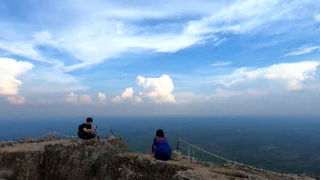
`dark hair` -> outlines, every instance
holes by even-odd
[[[93,119],[90,117],[89,116],[86,120],[86,122],[93,122]]]
[[[162,137],[164,137],[164,133],[162,129],[158,129],[156,132],[156,136],[164,138]]]

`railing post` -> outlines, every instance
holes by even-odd
[[[188,146],[188,161],[190,164],[190,143]]]
[[[195,158],[195,148],[193,146],[193,155],[192,162],[194,162]]]
[[[109,133],[110,132],[109,138],[111,138],[115,137],[113,131],[113,129],[110,129]]]
[[[177,142],[176,149],[177,153],[179,151],[180,143],[180,139],[179,137]]]

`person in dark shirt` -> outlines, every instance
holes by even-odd
[[[86,119],[86,123],[84,123],[80,125],[79,124],[78,131],[78,136],[82,139],[90,139],[95,138],[96,134],[95,133],[96,127],[95,125],[93,129],[92,126],[93,119],[90,117],[89,117]]]

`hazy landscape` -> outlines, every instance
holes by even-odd
[[[297,177],[286,177],[296,180],[305,178],[298,173],[304,173],[320,176],[320,0],[186,0],[159,0],[155,1],[137,0],[133,1],[125,0],[53,0],[49,1],[31,0],[0,0],[0,141],[11,141],[23,138],[40,138],[49,132],[55,131],[70,136],[77,136],[78,126],[92,115],[100,137],[109,137],[112,129],[115,136],[122,137],[131,151],[149,154],[156,129],[164,130],[172,149],[176,148],[177,139],[181,138],[208,151],[228,159],[256,167],[278,172],[295,173]],[[97,162],[89,157],[84,158],[76,153],[78,158],[71,158],[68,166],[60,161],[62,173],[51,174],[53,178],[58,174],[64,179],[69,168],[76,175],[100,172],[112,174],[119,173],[118,178],[129,176],[150,178],[149,167],[159,170],[159,177],[164,174],[150,155],[145,171],[145,176],[133,165],[122,171],[117,168],[126,164],[118,153],[108,159],[104,156],[100,160],[110,165],[100,168],[90,167]],[[8,154],[2,154],[0,163],[6,162],[8,167],[0,166],[0,177],[14,177],[18,172],[23,177],[46,179],[42,175],[51,172],[51,167],[57,166],[46,153],[52,151],[42,151],[44,141],[28,139],[29,143],[38,142],[40,156],[27,160],[25,167],[38,162],[32,169],[36,173],[30,174],[19,162],[29,156],[29,151],[19,158],[13,152],[11,160]],[[231,169],[233,175],[222,174],[228,178],[240,177],[256,179],[255,169],[238,174],[239,167]],[[191,148],[191,156],[221,165],[221,161]],[[16,149],[12,144],[25,146],[24,141],[2,143],[2,151],[11,154],[5,147]],[[90,118],[85,126],[82,138],[94,137],[90,132]],[[182,143],[180,150],[184,154],[188,152],[188,146]],[[263,179],[274,179],[275,176],[267,176],[263,173],[258,174]],[[56,141],[67,142],[73,147],[74,140],[61,139]],[[47,164],[51,164],[40,173],[37,169]],[[86,142],[79,140],[75,144],[82,147]],[[115,166],[110,158],[122,162]],[[57,147],[52,156],[61,152]],[[220,178],[216,173],[212,173],[214,179]],[[69,160],[62,156],[53,159]],[[9,172],[10,176],[2,176],[3,172]],[[106,153],[97,151],[97,157]],[[48,158],[40,163],[39,157]],[[201,176],[207,173],[194,171]],[[242,165],[235,162],[227,165]],[[132,153],[138,157],[146,155]],[[100,174],[101,179],[109,178]],[[101,141],[91,141],[101,145]],[[63,152],[71,150],[65,147]],[[92,145],[83,149],[91,149]],[[116,171],[108,171],[111,167]],[[73,151],[67,154],[73,156]],[[189,174],[189,169],[183,172]]]
[[[319,135],[320,124],[318,117],[280,117],[244,116],[240,117],[120,117],[95,117],[95,124],[99,125],[98,130],[101,137],[110,136],[110,129],[113,129],[115,135],[124,138],[131,150],[138,152],[150,152],[152,140],[157,127],[165,130],[166,135],[172,147],[175,148],[178,137],[184,138],[190,142],[204,148],[209,151],[223,156],[230,159],[258,167],[280,172],[297,173],[309,173],[315,175],[319,175],[320,169],[320,133]],[[32,119],[1,120],[0,141],[13,140],[21,138],[36,137],[40,136],[50,131],[57,131],[69,135],[76,135],[77,125],[84,121],[82,116],[72,118],[38,119]],[[215,159],[211,159],[203,154],[196,152],[196,156],[204,160],[215,162]]]

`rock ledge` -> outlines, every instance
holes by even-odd
[[[87,141],[79,140],[35,140],[31,139],[12,142],[5,142],[0,144],[0,179],[30,179],[35,180],[39,179],[52,180],[63,179],[78,180],[91,179],[95,180],[114,179],[123,179],[130,180],[143,179],[148,180],[152,179],[157,180],[166,179],[164,180],[209,179],[254,179],[263,180],[268,179],[283,180],[308,180],[317,179],[312,177],[296,175],[267,173],[233,165],[226,165],[223,167],[216,167],[211,165],[200,163],[196,163],[190,164],[183,160],[179,160],[166,162],[161,162],[153,160],[150,155],[133,153],[128,151],[126,143],[120,138],[108,138],[110,139],[91,140]]]

